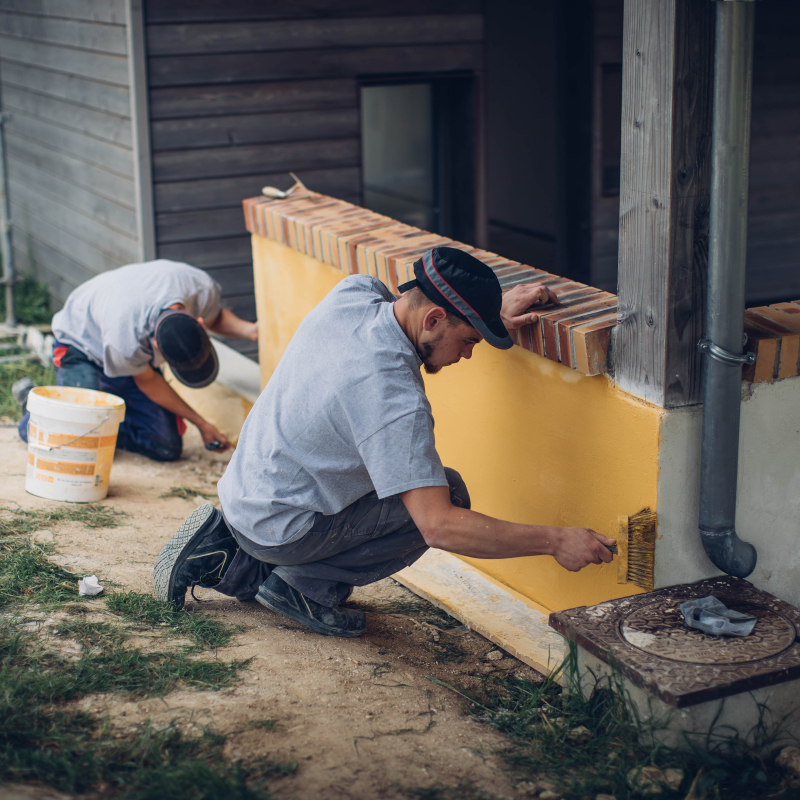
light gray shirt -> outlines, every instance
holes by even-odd
[[[301,323],[271,378],[247,418],[240,435],[238,446],[217,488],[226,520],[246,537],[263,546],[275,546],[299,538],[311,528],[316,513],[332,515],[374,490],[380,499],[419,487],[448,485],[434,442],[433,420],[420,371],[421,360],[394,316],[392,293],[375,278],[359,275],[343,279]]]
[[[154,261],[132,264],[102,273],[81,285],[70,294],[62,310],[55,314],[52,324],[54,336],[59,343],[73,345],[101,367],[108,377],[132,376],[143,373],[151,364],[155,366],[162,361],[154,350],[152,340],[158,315],[174,303],[182,303],[186,312],[211,324],[215,321],[221,310],[219,284],[201,270],[184,263],[161,259]]]

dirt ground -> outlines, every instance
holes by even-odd
[[[351,601],[368,612],[368,633],[361,639],[347,640],[318,636],[254,603],[241,603],[206,589],[197,593],[204,611],[241,629],[233,644],[216,652],[219,659],[253,659],[234,686],[217,692],[183,691],[144,701],[119,700],[119,695],[84,698],[80,707],[108,714],[121,727],[151,717],[155,723],[179,719],[188,729],[208,725],[227,735],[226,751],[231,759],[264,756],[277,761],[296,761],[300,765],[293,776],[272,781],[269,788],[279,800],[298,798],[405,798],[405,790],[470,783],[497,798],[517,797],[512,778],[495,752],[507,742],[502,735],[465,714],[461,697],[429,680],[428,676],[474,689],[488,673],[507,672],[533,680],[537,674],[474,633],[461,628],[454,637],[420,623],[406,613],[386,613],[394,606],[417,598],[391,579],[355,591]],[[158,552],[198,501],[160,497],[174,486],[214,489],[230,455],[207,453],[193,428],[186,436],[185,456],[177,463],[161,464],[124,452],[116,454],[107,503],[129,514],[122,528],[87,529],[73,523],[37,535],[44,540],[54,538],[57,562],[80,575],[96,574],[110,592],[116,588],[152,592],[152,566]],[[25,508],[59,505],[24,492],[26,448],[11,427],[0,428],[0,506],[16,503]],[[0,797],[57,797],[39,789],[11,793],[11,787],[2,787]],[[252,727],[249,722],[279,720],[273,731]]]

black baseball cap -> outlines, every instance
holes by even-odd
[[[514,346],[501,319],[502,291],[499,281],[491,268],[468,253],[458,249],[447,247],[437,247],[424,254],[413,266],[415,279],[398,287],[401,293],[418,286],[429,300],[465,321],[477,330],[489,344],[499,349],[508,349]]]
[[[161,313],[156,322],[154,337],[160,351],[177,380],[191,388],[202,388],[213,382],[217,376],[219,367],[217,356],[206,330],[194,317],[184,311],[177,309],[171,309]]]

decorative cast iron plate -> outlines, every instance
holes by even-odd
[[[672,706],[678,708],[800,678],[800,645],[797,640],[800,629],[800,610],[754,587],[746,581],[725,576],[611,601],[592,607],[582,607],[550,614],[550,626],[605,662],[613,662],[634,684],[647,689]],[[717,638],[684,626],[679,607],[683,601],[714,594],[730,608],[754,615],[759,619],[748,637]]]

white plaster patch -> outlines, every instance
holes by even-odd
[[[598,618],[603,616],[607,613],[612,609],[612,605],[609,603],[603,603],[594,607],[587,609],[587,613],[592,616]]]
[[[771,383],[748,386],[743,393],[741,416],[736,530],[741,538],[754,544],[758,552],[758,565],[748,580],[756,586],[800,607],[800,584],[796,577],[800,562],[800,412],[800,377]],[[700,452],[702,429],[702,406],[665,411],[660,428],[658,493],[657,510],[659,523],[655,562],[655,588],[695,581],[721,574],[706,556],[698,531]]]
[[[632,645],[646,650],[657,641],[657,635],[642,631],[638,631],[631,628],[625,623],[622,631],[625,639]]]

